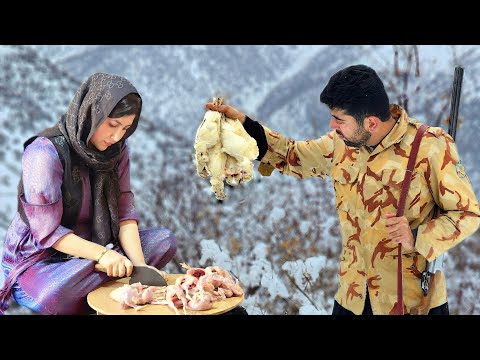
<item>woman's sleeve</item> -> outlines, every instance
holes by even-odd
[[[134,206],[134,195],[131,190],[130,183],[130,159],[129,148],[126,141],[122,147],[118,169],[119,184],[120,190],[120,195],[118,205],[118,210],[119,222],[127,220],[135,220],[139,223],[139,216]]]
[[[24,211],[29,223],[30,229],[37,247],[41,249],[52,247],[53,244],[68,233],[73,233],[73,230],[67,228],[60,225],[63,212],[62,192],[61,189],[63,181],[63,167],[55,147],[51,141],[44,137],[39,137],[25,148],[22,158],[22,173],[24,193],[20,198]]]

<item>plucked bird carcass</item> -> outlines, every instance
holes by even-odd
[[[215,195],[217,199],[222,200],[226,197],[224,190],[224,181],[233,186],[249,182],[253,177],[253,160],[258,157],[259,152],[256,140],[249,135],[238,120],[228,118],[222,113],[216,111],[208,110],[205,114],[202,122],[197,131],[195,141],[195,158],[197,169],[197,174],[203,178],[210,178],[211,190]],[[221,105],[224,98],[213,98],[214,103]]]

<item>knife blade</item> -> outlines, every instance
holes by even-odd
[[[131,284],[139,282],[143,285],[156,286],[166,286],[168,285],[160,270],[152,266],[146,265],[133,266],[133,270],[129,282]]]

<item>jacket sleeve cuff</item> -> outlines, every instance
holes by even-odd
[[[262,125],[256,121],[253,120],[246,115],[243,126],[246,131],[250,136],[256,140],[259,151],[259,154],[257,158],[260,161],[264,156],[267,151],[268,147],[266,136]]]

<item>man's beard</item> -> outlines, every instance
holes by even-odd
[[[359,148],[366,145],[367,141],[370,139],[371,135],[372,134],[368,132],[361,127],[359,125],[352,136],[352,139],[348,140],[344,137],[343,141],[344,141],[347,146]],[[343,134],[340,135],[344,136]]]

